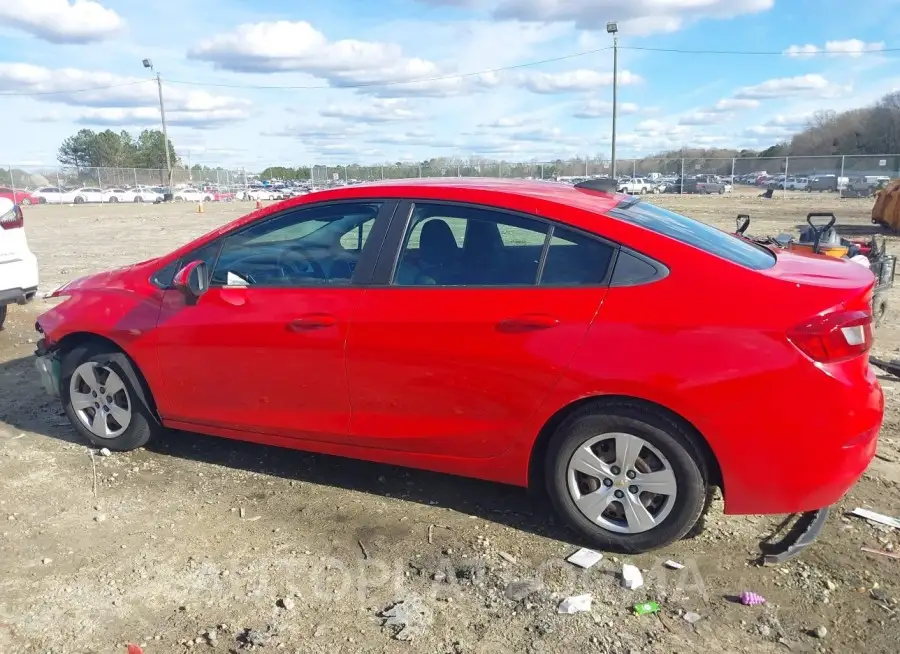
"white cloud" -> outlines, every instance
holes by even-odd
[[[597,100],[589,100],[579,106],[572,115],[576,118],[589,119],[604,117],[612,115],[612,102]],[[618,104],[617,111],[617,115],[631,115],[640,111],[639,107],[636,103],[628,102],[622,102]]]
[[[759,107],[759,101],[752,99],[744,99],[726,98],[720,100],[712,107],[708,109],[708,111],[715,112],[731,112],[755,108]]]
[[[216,35],[202,41],[188,53],[189,58],[212,63],[216,68],[238,72],[270,73],[277,72],[303,72],[326,80],[334,86],[402,81],[440,76],[441,72],[435,63],[422,59],[405,57],[400,47],[394,44],[346,39],[333,42],[306,21],[279,21],[240,25],[234,31]]]
[[[111,127],[116,126],[159,126],[161,117],[158,108],[144,107],[136,108],[97,108],[87,110],[75,118],[75,122],[82,125]],[[186,110],[166,111],[167,126],[185,126],[197,128],[210,128],[225,124],[243,120],[248,117],[248,112],[243,109]]]
[[[0,0],[0,19],[4,27],[16,27],[41,39],[56,44],[81,44],[104,40],[120,32],[124,25],[124,21],[114,10],[106,8],[99,2],[92,0]]]
[[[518,84],[535,93],[544,94],[564,93],[595,90],[599,86],[611,85],[613,81],[613,73],[603,73],[588,69],[579,69],[557,73],[544,73],[536,72],[522,73],[517,76]],[[618,81],[620,85],[633,85],[644,81],[639,76],[626,70],[618,72]]]
[[[546,23],[555,22],[574,22],[577,28],[587,30],[605,30],[606,21],[619,20],[621,33],[644,34],[675,31],[690,23],[704,19],[724,19],[766,11],[773,7],[775,0],[744,0],[737,2],[730,0],[580,0],[576,2],[571,0],[419,0],[427,4],[455,6],[469,8],[484,7],[492,10],[495,18]]]
[[[51,69],[24,63],[0,63],[0,91],[39,94],[34,97],[41,101],[100,110],[85,112],[75,119],[80,122],[97,121],[93,124],[143,124],[149,121],[149,116],[155,111],[158,119],[158,91],[154,81],[143,78],[126,77],[102,71],[85,71],[71,68]],[[191,90],[169,85],[165,97],[167,111],[181,124],[202,124],[204,116],[212,122],[222,122],[240,120],[250,115],[251,101],[227,96],[217,96],[201,90]]]
[[[681,116],[677,123],[681,125],[710,125],[723,122],[730,117],[726,112],[714,111],[694,111]]]
[[[878,52],[884,50],[885,42],[875,42],[867,43],[859,39],[848,39],[839,41],[829,41],[822,47],[811,44],[799,45],[792,45],[784,51],[787,56],[798,58],[810,57],[822,53],[834,55],[844,55],[854,57],[859,57],[868,52]]]
[[[501,128],[505,128],[520,127],[525,125],[529,122],[525,117],[515,116],[505,116],[486,123],[479,124],[480,127]]]
[[[326,107],[318,113],[322,116],[328,118],[336,118],[349,121],[354,121],[366,123],[377,123],[399,121],[414,121],[423,118],[409,106],[407,101],[399,98],[391,98],[389,99],[374,99],[366,103],[361,99],[351,103],[342,105],[331,104]]]
[[[816,74],[808,74],[796,77],[771,79],[759,84],[741,88],[735,94],[735,98],[739,99],[760,100],[779,98],[811,93],[819,95],[825,95],[834,88],[823,76]]]

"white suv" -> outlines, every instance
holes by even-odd
[[[33,299],[37,292],[38,284],[38,267],[36,257],[30,250],[27,243],[24,227],[24,219],[22,210],[7,198],[0,198],[0,328],[1,330],[7,314],[7,305],[14,303],[23,304]]]

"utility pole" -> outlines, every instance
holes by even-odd
[[[169,148],[169,141],[167,133],[167,127],[162,88],[161,77],[157,71],[155,78],[157,83],[163,136],[164,138],[164,148],[166,161],[167,181],[166,187],[171,191],[172,183],[172,173],[171,160]],[[155,73],[151,59],[143,59],[143,66]]]
[[[616,144],[617,100],[617,37],[616,35],[618,30],[616,22],[608,22],[606,28],[608,34],[613,34],[613,89],[612,112],[611,156],[611,179],[617,179]]]

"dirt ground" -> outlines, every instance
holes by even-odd
[[[757,567],[758,542],[779,520],[775,518],[723,517],[717,501],[702,535],[652,554],[627,558],[645,570],[646,586],[629,592],[615,579],[625,559],[609,554],[590,571],[580,571],[563,560],[577,548],[572,536],[555,523],[545,502],[523,490],[453,477],[174,432],[144,450],[102,458],[74,436],[57,403],[44,396],[32,363],[34,319],[46,305],[44,300],[13,308],[0,340],[0,653],[126,653],[126,643],[140,644],[147,653],[210,651],[504,653],[641,652],[897,652],[900,560],[862,552],[861,547],[900,552],[900,532],[845,514],[857,506],[900,517],[900,383],[883,376],[888,408],[876,458],[861,481],[835,510],[818,542],[793,561],[779,567]],[[207,205],[201,215],[193,205],[40,207],[26,209],[27,236],[41,263],[42,292],[80,275],[155,256],[248,210],[248,205]],[[871,234],[871,201],[798,193],[766,201],[741,189],[728,197],[655,196],[652,201],[728,229],[739,211],[752,214],[751,233],[795,232],[809,210],[834,210],[847,234]],[[884,356],[900,350],[900,290],[874,348]],[[383,626],[378,613],[403,599],[415,619],[399,641],[397,627]],[[556,608],[564,596],[592,593],[592,612],[560,616]],[[764,606],[745,607],[733,600],[743,590],[753,590],[769,600]],[[798,395],[784,399],[801,411],[815,410],[816,398]],[[632,605],[649,600],[660,602],[660,613],[635,616]],[[680,572],[663,568],[667,558],[686,565]],[[900,253],[900,239],[889,237],[889,248]],[[700,615],[699,622],[685,620],[686,611]]]

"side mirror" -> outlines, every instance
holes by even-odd
[[[193,304],[209,289],[209,272],[205,261],[197,260],[187,264],[176,273],[173,279],[173,286],[178,290],[184,294],[189,304]]]

